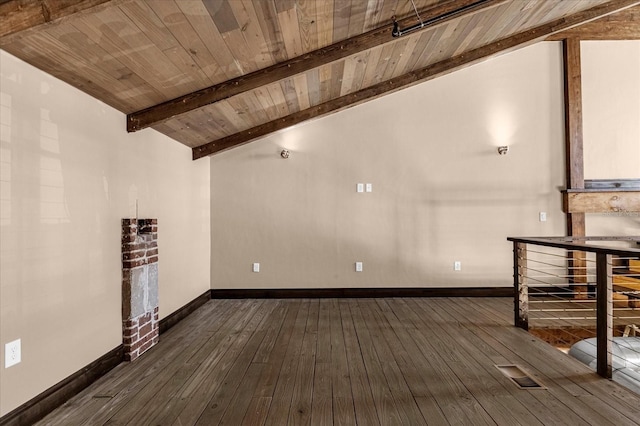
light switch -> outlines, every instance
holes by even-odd
[[[256,272],[260,272],[260,263],[253,263],[253,272],[258,273]]]
[[[545,212],[540,212],[539,215],[539,221],[542,222],[546,222],[547,220],[547,213]]]
[[[356,272],[362,272],[363,270],[363,262],[356,262],[355,264],[355,268]]]
[[[357,192],[359,193],[363,193],[364,191],[364,184],[362,183],[358,183],[357,186]]]
[[[366,191],[367,193],[371,193],[372,191],[372,183],[367,183],[366,186]]]

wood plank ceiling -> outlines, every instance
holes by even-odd
[[[420,23],[409,0],[0,0],[0,48],[127,114],[127,127],[130,132],[150,127],[192,148],[194,159],[235,147],[277,130],[363,102],[474,63],[486,57],[522,46],[624,9],[638,16],[640,0],[413,0],[425,27],[395,39],[391,33],[395,16],[402,29]]]

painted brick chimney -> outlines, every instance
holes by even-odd
[[[122,305],[123,341],[125,360],[133,361],[158,342],[159,338],[158,303],[158,257],[157,234],[157,219],[122,219]]]

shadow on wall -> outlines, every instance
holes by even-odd
[[[557,43],[539,43],[340,112],[278,133],[211,158],[212,194],[212,288],[290,287],[485,286],[512,286],[512,248],[505,238],[510,235],[561,235],[565,232],[560,193],[553,189],[564,183],[564,161],[561,45]],[[356,193],[356,183],[373,183],[373,193]],[[258,274],[251,273],[250,263],[258,261],[265,265]],[[501,157],[497,152],[497,145],[511,145],[509,154]],[[355,261],[363,261],[364,273],[354,273]],[[292,151],[287,161],[279,156],[282,147]],[[540,211],[547,212],[548,222],[542,223],[538,220]],[[461,261],[462,271],[453,272],[453,261]]]
[[[4,52],[0,52],[2,62],[0,156],[0,235],[3,251],[0,261],[0,272],[2,308],[0,324],[3,341],[20,338],[22,342],[23,362],[2,373],[2,411],[14,408],[120,343],[120,266],[118,221],[109,214],[109,191],[104,172],[108,165],[107,145],[96,144],[96,132],[108,139],[108,128],[102,134],[100,123],[106,119],[105,106],[24,64]],[[87,106],[86,116],[81,119],[74,115],[82,105]],[[74,351],[65,350],[70,346],[77,347]],[[27,382],[29,386],[14,386]]]
[[[216,288],[429,287],[459,287],[512,286],[512,246],[505,240],[508,235],[541,234],[537,221],[538,206],[549,204],[549,198],[560,196],[536,181],[521,184],[502,177],[510,168],[498,168],[495,177],[476,184],[447,185],[429,181],[422,168],[390,167],[376,173],[357,169],[362,162],[369,168],[369,157],[358,160],[337,148],[318,155],[314,152],[294,151],[288,160],[279,159],[279,146],[269,144],[250,151],[237,150],[212,158],[212,216],[212,287]],[[376,175],[372,193],[356,193],[356,182],[367,183],[366,175]],[[261,262],[261,273],[250,272],[252,262]],[[355,264],[363,261],[363,273],[355,273]],[[462,271],[454,271],[454,260],[462,263]],[[536,222],[520,220],[531,215],[535,212]]]

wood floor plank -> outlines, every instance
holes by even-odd
[[[448,420],[445,417],[438,405],[436,400],[432,397],[418,396],[414,398],[425,420],[425,424],[429,426],[445,426],[450,424]]]
[[[242,426],[262,426],[266,420],[267,415],[270,407],[272,397],[253,397],[246,411],[245,416],[242,422]]]
[[[432,396],[438,408],[436,416],[440,414],[452,424],[472,424],[475,418],[472,398],[463,386],[451,372],[445,361],[440,357],[430,343],[431,338],[420,332],[421,320],[413,312],[407,311],[398,316],[398,320],[403,323],[415,327],[411,334],[402,333],[398,334],[399,342],[413,357],[413,361],[416,365],[427,385],[426,387],[421,387],[420,395]],[[449,395],[454,395],[459,399],[455,404]],[[482,419],[485,424],[489,424],[488,418]]]
[[[628,391],[620,385],[610,380],[593,380],[600,378],[594,372],[572,358],[562,353],[558,354],[556,349],[530,334],[524,333],[529,339],[526,341],[535,342],[536,354],[543,359],[549,358],[550,366],[558,366],[554,373],[562,376],[566,372],[572,373],[563,378],[566,380],[570,380],[582,389],[581,394],[589,397],[594,395],[594,391],[598,394],[598,398],[604,401],[611,408],[620,412],[633,414],[633,418],[640,418],[640,395]],[[514,327],[510,327],[506,330],[511,334],[522,334],[523,331]],[[488,306],[495,305],[495,300],[487,299]],[[595,389],[587,389],[587,388],[595,387]]]
[[[158,400],[165,396],[165,403],[155,413],[154,424],[167,424],[169,420],[179,413],[179,403],[185,401],[176,397],[185,385],[189,383],[194,375],[211,367],[211,363],[218,354],[222,354],[233,341],[227,337],[233,330],[237,330],[250,319],[257,310],[260,305],[246,304],[232,305],[232,309],[224,321],[216,321],[217,315],[211,315],[211,320],[217,322],[216,326],[212,326],[202,339],[198,339],[187,343],[183,342],[180,349],[188,355],[183,359],[176,359],[171,362],[180,368],[171,378],[171,382],[161,388],[160,393],[155,395]],[[178,334],[187,335],[193,333],[192,328],[198,329],[197,325],[206,330],[208,318],[197,315],[185,324],[190,326]],[[209,311],[209,315],[217,311],[220,304],[216,303],[210,305],[213,312]],[[178,326],[186,323],[182,322]]]
[[[355,410],[352,398],[340,397],[333,397],[334,425],[349,426],[356,425]]]
[[[319,302],[318,327],[318,333],[316,353],[316,363],[331,363],[331,319],[330,315],[331,307],[331,299],[320,299]]]
[[[268,351],[262,346],[258,351],[267,351],[258,356],[254,357],[254,362],[264,362],[266,365],[260,380],[256,386],[254,397],[273,397],[280,372],[285,356],[287,350],[293,334],[292,334],[301,305],[298,301],[293,301],[289,300],[284,302],[286,306],[285,316],[282,322],[275,340],[273,344],[268,344]]]
[[[331,364],[327,362],[320,363],[316,363],[314,367],[315,374],[313,383],[312,398],[311,415],[310,424],[320,426],[329,426],[333,424],[333,415],[332,404],[333,406],[331,387]]]
[[[293,393],[293,388],[299,363],[297,362],[300,355],[308,317],[309,307],[309,300],[301,301],[301,306],[291,333],[291,338],[283,359],[282,367],[279,374],[276,386],[274,390],[273,397],[268,415],[265,424],[277,426],[286,424],[288,419]]]
[[[261,375],[265,364],[251,363],[248,367],[244,376],[241,378],[236,391],[233,397],[229,402],[222,418],[218,424],[236,426],[242,422],[249,412],[250,407],[253,400],[252,393]],[[213,417],[205,417],[202,421],[203,424],[215,424]],[[256,410],[252,407],[252,413],[255,415]],[[267,401],[262,401],[263,404]]]
[[[432,326],[430,319],[420,316],[413,311],[409,310],[402,313],[401,321],[413,322],[416,327],[416,331],[413,337],[415,343],[428,359],[430,364],[427,370],[433,381],[433,393],[441,410],[452,423],[471,424],[496,424],[469,391],[461,380],[454,373],[449,364],[451,359],[455,359],[455,355],[451,356],[451,348],[445,348],[448,355],[436,349],[441,345],[439,341],[438,334]],[[410,345],[410,341],[403,344]],[[455,395],[456,399],[449,396]]]
[[[402,323],[395,317],[391,317],[386,313],[386,318],[392,330],[383,334],[390,348],[393,348],[393,355],[415,402],[422,415],[422,420],[419,419],[413,423],[419,424],[423,423],[437,425],[448,425],[449,423],[440,409],[432,394],[428,384],[424,379],[425,373],[430,367],[428,361],[415,345],[404,345],[401,341],[413,342],[412,333],[416,331],[415,326],[411,323]]]
[[[581,419],[570,411],[566,412],[566,407],[559,403],[545,392],[523,392],[518,389],[497,370],[494,365],[500,365],[511,364],[511,360],[504,357],[496,352],[494,348],[482,340],[474,333],[467,330],[463,331],[458,330],[458,334],[464,333],[464,339],[457,339],[455,344],[460,344],[473,359],[472,365],[480,365],[484,373],[501,383],[503,387],[507,388],[513,391],[511,395],[524,406],[545,425],[577,425],[582,424]],[[410,309],[403,301],[392,301],[394,311]],[[562,410],[564,411],[562,420],[551,414]],[[500,391],[493,388],[493,395]]]
[[[522,364],[544,366],[546,374],[537,371],[532,367],[528,368],[529,372],[535,372],[549,388],[549,392],[569,409],[581,417],[582,421],[592,425],[623,424],[632,425],[637,424],[637,416],[633,420],[623,414],[618,410],[614,409],[608,404],[587,401],[592,394],[579,384],[584,381],[587,375],[599,382],[608,382],[599,379],[588,371],[587,367],[561,353],[547,344],[519,329],[506,327],[503,333],[497,333],[486,330],[490,338],[496,339],[494,347],[503,348],[512,352],[511,357],[520,359]],[[608,399],[607,395],[603,393],[599,398]],[[523,334],[527,339],[522,339]],[[481,329],[487,326],[480,326]]]
[[[312,300],[310,303],[306,326],[302,343],[295,380],[293,386],[293,391],[289,414],[288,425],[309,425],[311,417],[311,409],[313,385],[314,380],[318,325],[319,305],[318,300]]]
[[[278,341],[282,345],[282,341],[277,339],[281,334],[283,324],[292,305],[292,303],[281,301],[277,307],[273,310],[272,318],[267,328],[265,336],[254,357],[253,362],[258,363],[270,363],[272,353]],[[285,334],[287,341],[290,336]],[[293,314],[298,313],[296,309]],[[296,318],[294,314],[292,319]]]
[[[381,311],[380,307],[374,299],[358,300],[351,311],[361,317],[370,330],[370,334],[384,375],[393,398],[398,409],[403,425],[424,424],[425,420],[406,381],[405,376],[396,361],[396,356],[401,356],[404,350],[402,346],[395,346],[397,339],[392,325]]]
[[[438,326],[441,331],[442,341],[446,344],[456,349],[460,361],[456,366],[456,375],[463,381],[474,396],[482,405],[496,423],[501,424],[510,423],[524,425],[543,425],[542,421],[536,417],[534,413],[528,410],[526,405],[520,402],[515,396],[520,390],[508,382],[507,378],[493,373],[492,369],[498,372],[486,357],[475,356],[476,348],[469,351],[461,343],[460,335],[467,329],[459,323],[457,316],[451,316],[452,310],[442,310],[439,304],[433,304],[429,306],[431,313],[431,317],[435,319]]]
[[[136,361],[120,365],[36,425],[240,425],[432,425],[630,425],[640,425],[640,396],[596,375],[585,366],[511,324],[513,301],[501,298],[388,298],[384,299],[331,299],[211,300],[163,335],[159,344]],[[518,364],[546,386],[546,390],[530,391],[518,389],[494,367],[503,363]]]
[[[197,401],[195,405],[187,406],[173,424],[194,424],[193,420],[200,406],[200,400],[208,400],[205,407],[199,414],[195,423],[203,425],[219,424],[230,403],[237,394],[236,390],[247,374],[251,361],[254,357],[257,350],[265,335],[265,324],[269,317],[273,304],[269,304],[269,307],[258,312],[237,336],[237,344],[229,348],[213,373],[197,387],[197,397],[193,397],[191,401]],[[257,382],[262,365],[252,371],[253,375],[248,376],[247,380]],[[241,421],[243,415],[236,419],[236,423]],[[201,399],[201,395],[207,395]]]
[[[188,337],[196,341],[207,338],[211,330],[215,330],[225,322],[221,319],[228,318],[228,313],[238,305],[230,303],[221,306],[208,316],[211,322],[203,321],[204,327],[194,330],[189,329],[189,324],[185,322],[177,325],[161,336],[163,344],[163,351],[146,352],[145,357],[137,360],[135,364],[129,363],[123,363],[91,385],[77,398],[73,398],[59,408],[60,420],[70,424],[79,425],[84,424],[101,412],[113,411],[121,399],[128,395],[121,391],[125,387],[124,383],[129,380],[140,379],[139,370],[133,367],[137,365],[143,365],[148,372],[153,372],[152,368],[156,363],[160,368],[170,362],[180,355],[189,356],[189,352],[185,352],[182,344]],[[193,313],[194,319],[203,315],[204,309]],[[184,334],[175,330],[184,330]]]
[[[571,396],[577,397],[586,396],[583,389],[579,386],[569,380],[565,380],[563,384],[563,389],[569,392]],[[509,330],[505,330],[508,334],[514,331],[519,332],[516,330],[507,329]],[[482,327],[482,323],[480,322],[475,324]],[[509,349],[509,345],[502,345],[507,349]],[[497,342],[493,343],[497,345],[501,344]],[[418,308],[424,310],[424,307]],[[521,359],[520,356],[516,358]],[[518,331],[522,333],[522,330]]]
[[[220,330],[229,334],[215,347],[203,346],[201,352],[207,355],[202,362],[202,367],[182,386],[174,399],[175,405],[171,411],[161,419],[155,421],[164,424],[195,424],[206,408],[211,398],[218,388],[222,384],[227,373],[233,367],[235,359],[241,352],[255,329],[259,325],[266,313],[264,310],[255,312],[246,320],[239,323],[230,330]],[[255,307],[256,309],[264,305],[264,301]],[[272,308],[273,304],[269,304],[268,309]]]
[[[331,377],[333,404],[332,410],[334,417],[334,423],[342,425],[356,425],[354,401],[351,388],[351,379],[348,362],[339,304],[338,299],[330,299],[330,312],[329,316],[330,326],[331,356]]]
[[[374,343],[364,322],[359,312],[354,313],[352,308],[357,309],[356,301],[351,300],[340,303],[344,331],[352,383],[357,379],[358,388],[352,388],[353,394],[361,397],[370,393],[372,397],[371,402],[358,398],[354,398],[357,419],[359,424],[375,424],[376,419],[372,416],[370,418],[364,417],[368,411],[361,405],[365,404],[370,407],[372,401],[377,414],[377,420],[382,424],[402,424],[401,416],[392,395],[374,346]]]
[[[177,369],[191,368],[193,372],[198,368],[199,362],[189,362],[201,352],[202,346],[207,344],[216,345],[221,336],[227,334],[225,329],[250,318],[257,309],[256,304],[241,304],[234,314],[224,321],[213,336],[208,333],[202,334],[196,344],[189,346],[187,350],[181,349],[181,343],[188,339],[183,335],[179,336],[174,357],[164,356],[157,350],[158,346],[145,353],[145,358],[139,358],[132,364],[139,368],[132,369],[131,378],[114,386],[109,392],[116,395],[110,403],[85,421],[86,425],[100,424],[105,421],[115,424],[128,422],[131,416],[144,407],[144,402],[152,399],[159,387],[154,386],[171,376]],[[142,367],[142,374],[139,373]]]
[[[333,424],[333,404],[331,376],[332,378],[331,349],[330,305],[328,299],[319,299],[319,305],[318,322],[314,372],[315,370],[312,395],[311,418],[310,425],[328,426]]]

